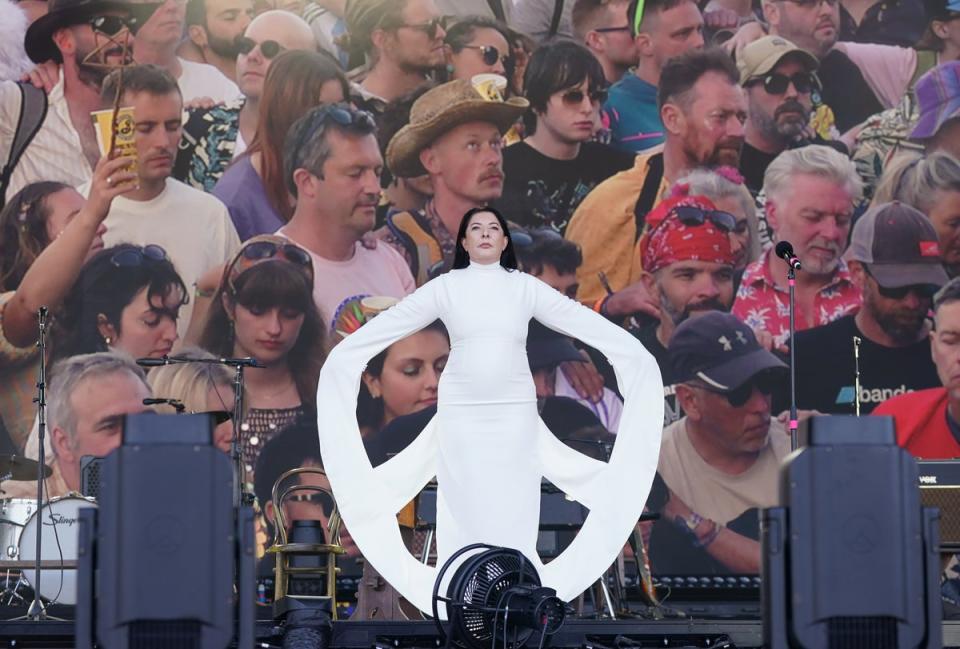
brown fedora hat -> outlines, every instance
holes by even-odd
[[[454,80],[431,89],[418,98],[411,108],[409,123],[402,127],[389,142],[386,153],[387,164],[391,173],[399,177],[416,177],[427,173],[420,161],[419,153],[446,132],[461,124],[478,121],[491,123],[497,126],[501,133],[505,133],[528,108],[529,103],[525,98],[516,97],[503,101],[495,89],[491,89],[490,80],[475,78],[473,82],[462,80]],[[492,75],[477,75],[484,78]]]

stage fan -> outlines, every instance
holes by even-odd
[[[565,604],[557,597],[554,589],[542,586],[534,565],[520,551],[483,544],[473,544],[463,548],[449,558],[439,572],[434,588],[432,602],[433,616],[442,637],[446,636],[446,647],[453,643],[466,649],[496,649],[499,643],[500,649],[514,649],[526,645],[533,637],[539,647],[543,648],[547,637],[557,632],[562,625],[566,612]],[[464,559],[449,583],[446,597],[439,596],[439,591],[444,575],[453,562],[466,553],[482,549],[486,550]],[[438,602],[446,603],[449,634],[445,632],[438,613]]]

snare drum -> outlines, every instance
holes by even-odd
[[[79,510],[84,507],[97,507],[95,499],[72,495],[52,499],[38,512],[34,513],[25,523],[19,539],[19,559],[23,561],[31,561],[36,559],[36,545],[39,523],[42,519],[42,560],[78,560],[78,526]],[[51,601],[55,600],[62,604],[76,604],[76,569],[41,569],[40,594]],[[25,570],[22,575],[28,581],[33,571]]]
[[[0,502],[0,560],[14,560],[18,558],[18,541],[24,525],[36,509],[36,499],[5,499]]]

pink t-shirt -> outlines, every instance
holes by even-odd
[[[361,298],[373,296],[387,296],[400,299],[413,292],[416,287],[414,279],[404,258],[389,245],[380,244],[374,249],[367,249],[360,243],[355,244],[355,253],[350,260],[341,262],[328,260],[317,255],[289,236],[281,229],[275,233],[293,241],[309,252],[314,266],[314,299],[329,332],[334,333],[339,329],[349,333],[353,328],[354,307]]]
[[[917,54],[915,49],[869,43],[839,42],[833,48],[846,54],[854,64],[858,67],[879,101],[888,109],[898,105],[908,89],[917,66]]]

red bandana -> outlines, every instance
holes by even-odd
[[[716,208],[708,198],[700,196],[681,196],[663,200],[648,213],[646,220],[647,227],[639,243],[643,269],[651,273],[676,262],[694,260],[733,266],[735,260],[730,247],[729,233],[722,231],[708,219],[701,225],[687,225],[681,222],[675,212],[675,208],[681,206],[693,206],[708,211]]]

